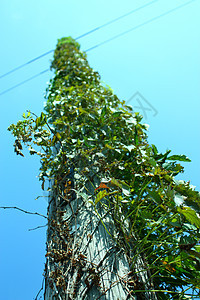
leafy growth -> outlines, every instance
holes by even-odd
[[[121,246],[130,258],[130,265],[134,270],[134,263],[139,255],[145,257],[154,287],[157,291],[158,299],[186,299],[187,294],[186,287],[190,286],[195,296],[199,295],[200,283],[200,249],[198,244],[200,223],[199,217],[200,209],[200,195],[188,183],[175,180],[175,176],[183,172],[183,168],[177,161],[190,162],[185,155],[168,155],[172,152],[168,149],[164,154],[158,152],[156,146],[148,143],[146,125],[142,123],[142,116],[138,113],[133,113],[131,107],[126,106],[124,101],[120,101],[110,88],[101,84],[100,75],[90,67],[86,58],[86,54],[80,51],[80,45],[71,38],[64,38],[59,40],[51,67],[55,70],[55,75],[47,89],[45,110],[39,117],[30,112],[23,114],[23,120],[11,125],[9,129],[16,138],[14,146],[16,153],[23,156],[22,150],[22,144],[28,147],[31,155],[36,154],[41,157],[41,165],[39,177],[43,189],[45,180],[55,180],[52,189],[61,189],[64,185],[66,193],[68,188],[66,181],[70,174],[72,164],[76,171],[82,161],[81,171],[78,175],[80,181],[94,176],[92,166],[97,166],[99,180],[102,185],[94,187],[94,202],[90,201],[98,213],[98,207],[109,207],[113,202],[115,212],[112,216],[122,240]],[[177,194],[181,200],[181,204],[175,201]],[[82,191],[76,190],[77,195],[83,195]],[[89,201],[85,193],[84,201]]]

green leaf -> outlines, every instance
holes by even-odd
[[[95,201],[95,205],[103,198],[107,195],[108,195],[107,191],[105,190],[103,190],[99,192],[96,197]]]
[[[186,205],[190,207],[198,213],[200,213],[200,203],[197,199],[197,201],[194,201],[194,197],[190,197],[192,198],[186,198],[184,201]]]
[[[184,215],[188,221],[192,224],[193,224],[198,228],[200,228],[200,220],[197,215],[195,211],[189,207],[177,207],[177,211]]]
[[[197,245],[194,247],[197,252],[200,253],[200,245]]]
[[[41,119],[42,118],[38,117],[35,122],[36,122],[36,124],[35,129],[36,129],[40,126],[41,120]]]
[[[134,141],[136,146],[140,145],[139,144],[138,131],[136,127],[135,126],[134,137]]]
[[[107,108],[108,107],[104,106],[101,112],[101,117],[104,117],[105,113],[106,115]]]
[[[116,118],[120,116],[123,112],[119,111],[115,112],[112,114],[113,115],[111,116]]]
[[[59,140],[61,139],[61,137],[60,133],[57,132],[56,135]]]
[[[174,163],[176,162],[165,162],[162,166],[163,168],[167,170],[177,174],[184,171],[183,170],[184,168],[179,164]]]
[[[130,189],[129,185],[125,183],[126,182],[119,180],[114,179],[116,178],[112,178],[110,182],[110,185],[113,186],[117,187],[121,189],[123,194],[126,196],[130,196]]]
[[[112,178],[110,182],[111,186],[116,186],[120,188],[121,190],[122,186],[121,183],[117,180],[114,178]]]
[[[188,250],[188,253],[199,259],[200,259],[200,253],[197,252],[193,250]]]
[[[167,150],[164,154],[160,153],[158,155],[158,153],[154,155],[154,158],[158,161],[164,163],[168,158],[168,156],[171,151],[172,150]]]
[[[112,150],[113,148],[115,151],[115,148],[110,145],[107,143],[106,142],[105,147]]]
[[[43,126],[45,124],[46,120],[46,115],[42,112],[40,116],[41,117],[36,118],[36,122],[35,120],[36,124],[35,128],[36,130],[39,126]]]
[[[148,189],[147,192],[152,199],[158,204],[162,204],[162,200],[159,194],[157,193],[159,192],[153,191],[152,191]]]
[[[187,162],[191,162],[191,160],[187,157],[184,155],[174,155],[170,156],[166,159],[169,160],[175,160]]]
[[[51,142],[52,146],[54,146],[57,138],[56,135],[54,135]]]
[[[153,144],[152,145],[152,149],[154,153],[154,155],[158,154],[158,151],[157,147]]]
[[[193,237],[189,236],[182,236],[180,239],[180,244],[186,245],[195,244],[196,244],[196,241]]]
[[[173,218],[171,222],[169,222],[170,225],[174,227],[179,229],[183,227],[182,226],[179,221],[175,218],[174,219]]]
[[[80,114],[85,114],[83,113],[87,114],[87,111],[85,110],[81,107],[79,107],[79,110]]]
[[[154,158],[152,158],[152,157],[148,159],[148,163],[149,162],[151,166],[156,167],[157,164]]]

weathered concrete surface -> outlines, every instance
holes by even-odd
[[[128,257],[124,248],[119,246],[117,242],[119,235],[113,220],[114,206],[110,197],[110,203],[103,198],[95,207],[95,190],[99,185],[101,178],[97,175],[99,170],[91,169],[85,178],[80,175],[83,168],[79,162],[79,167],[75,169],[74,175],[74,189],[76,196],[70,199],[63,191],[54,191],[50,198],[49,209],[49,218],[57,220],[56,222],[60,224],[65,221],[65,229],[58,234],[54,232],[59,230],[49,226],[47,237],[47,250],[50,254],[47,258],[46,275],[45,300],[51,300],[60,299],[64,300],[73,299],[86,299],[90,300],[97,299],[117,300],[134,299],[157,299],[153,293],[146,292],[136,296],[133,293],[134,286],[129,284],[130,278],[130,270]],[[135,265],[135,271],[140,279],[143,283],[145,289],[149,289],[148,277],[143,260],[139,257]],[[65,282],[65,286],[63,290],[58,283],[58,278],[52,278],[52,271]],[[55,253],[55,249],[65,257],[65,259],[57,258],[51,256],[51,252]],[[56,215],[59,210],[63,212],[61,219]],[[64,232],[67,232],[65,236]]]

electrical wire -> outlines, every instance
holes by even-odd
[[[86,52],[88,52],[107,43],[116,39],[133,31],[146,25],[163,17],[173,12],[178,10],[178,9],[182,8],[187,5],[197,0],[192,0],[188,2],[187,2],[172,9],[162,14],[144,22],[127,30],[104,41],[98,44],[97,44],[86,50]]]
[[[38,60],[43,57],[53,52],[53,50],[51,50],[47,52],[35,58],[34,58],[27,62],[17,67],[16,67],[13,69],[1,75],[0,78],[1,79],[7,76],[12,73],[13,73],[29,64],[30,64],[36,61],[37,60]]]
[[[92,33],[101,29],[124,18],[144,8],[153,4],[154,3],[160,1],[158,0],[154,0],[150,2],[135,9],[130,11],[125,14],[120,16],[105,23],[81,35],[74,39],[76,40],[80,39],[88,35],[92,34]],[[27,65],[32,63],[53,52],[54,50],[55,49],[51,50],[50,50],[24,63],[1,75],[0,78],[1,79],[18,70],[26,66]]]
[[[128,33],[144,26],[163,17],[188,5],[197,0],[191,0],[168,11],[147,21],[142,23],[127,30],[119,34],[96,45],[92,47],[87,49],[85,52],[88,52],[105,44],[124,35]],[[39,76],[50,70],[48,69],[45,70],[37,74],[18,84],[7,89],[0,93],[0,96],[14,89]]]
[[[0,97],[1,96],[6,93],[26,83],[29,81],[30,81],[35,78],[38,77],[43,74],[51,70],[47,69],[45,70],[44,70],[41,72],[21,82],[7,89],[0,93]]]

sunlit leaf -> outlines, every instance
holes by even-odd
[[[61,136],[59,132],[57,132],[56,135],[59,140],[61,139]]]
[[[96,195],[95,204],[95,205],[101,200],[108,194],[106,190],[102,190],[104,191],[98,191],[100,192]]]
[[[186,162],[191,162],[191,161],[187,156],[183,155],[173,155],[166,158],[169,160],[173,160],[176,161],[174,160]]]
[[[152,143],[152,147],[154,154],[154,155],[158,154],[158,150],[156,146],[153,144]]]
[[[177,211],[184,215],[188,221],[192,224],[193,224],[198,228],[200,228],[200,219],[197,215],[196,213],[192,208],[188,207],[177,207]]]

